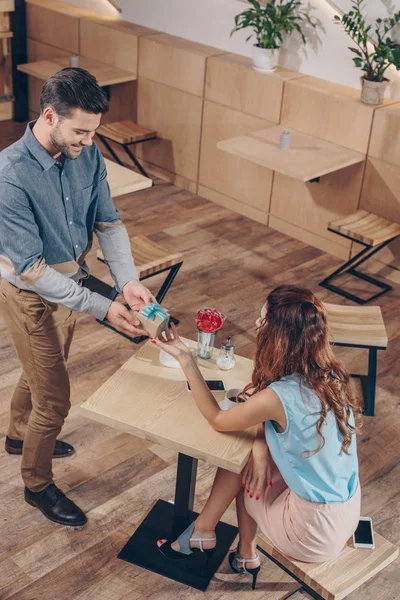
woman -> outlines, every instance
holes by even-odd
[[[221,432],[242,430],[258,424],[258,430],[250,460],[242,475],[218,469],[209,499],[200,515],[174,543],[159,539],[159,550],[172,559],[183,558],[194,550],[211,551],[216,545],[215,528],[231,501],[236,498],[239,538],[238,548],[230,554],[229,561],[234,572],[249,572],[253,577],[253,590],[260,567],[255,541],[258,526],[280,551],[298,560],[309,562],[324,562],[339,553],[356,528],[360,514],[360,494],[354,416],[360,409],[351,392],[348,371],[335,359],[328,340],[326,314],[322,303],[307,289],[286,285],[277,288],[271,292],[256,324],[258,330],[255,363],[251,382],[240,395],[247,400],[228,411],[222,411],[210,392],[190,351],[180,340],[174,327],[157,340],[151,340],[178,360],[189,382],[198,408],[214,429]]]

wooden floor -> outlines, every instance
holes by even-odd
[[[74,445],[77,451],[73,457],[54,461],[55,482],[88,513],[89,523],[84,529],[76,530],[51,523],[41,513],[24,502],[19,458],[9,456],[2,449],[8,421],[8,408],[13,389],[20,375],[20,367],[4,323],[0,323],[0,600],[125,600],[203,598],[208,600],[259,599],[280,600],[298,588],[298,584],[264,558],[257,590],[251,591],[248,578],[231,574],[225,560],[206,593],[199,592],[118,560],[116,556],[155,499],[173,499],[176,457],[172,451],[82,418],[76,408],[136,351],[137,346],[99,324],[90,316],[80,313],[70,355],[69,368],[72,385],[72,408],[61,437]],[[317,283],[341,263],[336,258],[160,180],[156,180],[154,188],[117,200],[117,206],[130,234],[143,234],[184,254],[184,265],[164,304],[181,320],[180,331],[187,337],[195,337],[195,310],[205,305],[215,306],[228,315],[222,334],[233,336],[239,354],[250,357],[254,349],[254,322],[268,292],[282,282],[309,286],[319,298],[330,302],[345,303],[343,299],[320,288]],[[400,420],[399,385],[400,323],[400,287],[395,285],[395,289],[380,300],[390,340],[387,352],[379,354],[376,418],[365,418],[359,441],[362,490],[362,513],[372,517],[375,530],[395,544],[400,544]],[[396,562],[350,596],[350,600],[397,600],[400,596],[400,565]],[[214,469],[200,463],[195,508],[201,509],[210,488]],[[355,349],[338,349],[337,353],[351,371],[366,371],[366,352]],[[4,122],[0,127],[0,147],[5,147],[21,135],[25,126]],[[107,268],[96,260],[96,243],[87,260],[96,276],[107,279]],[[232,506],[224,517],[228,522],[236,522]]]

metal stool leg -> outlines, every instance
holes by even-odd
[[[390,285],[386,284],[375,278],[355,270],[359,266],[396,238],[392,238],[373,248],[372,246],[364,244],[366,247],[322,281],[318,284],[321,286],[359,304],[364,304],[373,300],[393,289]],[[331,284],[331,280],[346,273],[348,273],[358,278],[367,281],[383,290],[365,300],[356,295],[346,291],[338,286]],[[348,239],[354,239],[342,234],[338,234]]]
[[[148,178],[149,177],[147,173],[130,149],[127,144],[122,144],[123,148],[127,154],[133,162],[138,169],[142,175]]]
[[[115,161],[116,162],[122,166],[124,166],[122,161],[120,160],[118,156],[112,148],[105,137],[103,135],[97,134],[100,139],[107,150],[111,155]]]
[[[377,348],[369,348],[368,371],[368,375],[366,379],[366,388],[364,394],[365,407],[364,408],[364,415],[369,416],[374,416],[375,412],[376,381],[377,367]]]

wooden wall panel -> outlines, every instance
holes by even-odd
[[[139,64],[139,75],[149,79],[198,96],[204,96],[204,85],[207,57],[222,53],[220,50],[167,34],[158,34],[160,35],[142,37],[140,41]]]
[[[138,43],[139,35],[153,33],[153,31],[133,24],[127,23],[117,19],[98,18],[87,18],[81,19],[80,28],[80,51],[82,56],[92,58],[133,73],[137,74],[138,52]],[[105,51],[99,55],[99,48],[104,48]]]
[[[45,4],[44,5],[28,2],[26,6],[27,30],[27,37],[40,42],[65,50],[72,54],[79,54],[79,17],[74,13],[69,14],[57,11]]]
[[[375,111],[374,121],[372,129],[369,153],[369,157],[381,160],[400,167],[400,103],[397,103]]]
[[[199,184],[221,194],[260,211],[267,215],[269,209],[269,205],[272,176],[272,171],[236,156],[231,155],[216,148],[216,142],[270,126],[271,122],[254,117],[209,101],[205,101],[204,109],[199,177]]]
[[[71,53],[62,49],[53,47],[29,38],[27,40],[27,54],[28,62],[31,62],[56,58],[62,56],[67,56]],[[40,112],[40,95],[44,82],[34,77],[28,77],[29,110],[39,114]]]
[[[329,246],[330,252],[345,259],[349,254],[351,243],[350,241],[327,230],[329,221],[339,218],[356,211],[358,207],[364,166],[364,164],[352,166],[337,172],[322,177],[319,183],[303,183],[275,172],[271,203],[271,214],[270,225],[274,227],[274,217],[291,225],[292,237],[298,237],[294,228],[300,228],[299,239],[304,240],[304,232],[309,232],[313,240],[312,244],[326,251]]]
[[[400,167],[395,166],[383,161],[374,158],[370,158],[367,162],[360,203],[360,208],[394,221],[400,224]]]
[[[374,111],[374,107],[361,103],[359,99],[360,91],[313,77],[303,77],[289,82],[285,86],[283,101],[281,123],[309,134],[328,141],[365,153],[367,152]]]
[[[203,99],[181,91],[147,79],[139,76],[138,87],[138,124],[158,131],[158,139],[141,144],[140,155],[148,162],[164,169],[171,173],[175,173],[192,181],[197,182],[200,142],[202,110]]]
[[[284,83],[302,76],[300,73],[280,68],[275,73],[267,74],[256,72],[252,67],[252,59],[234,54],[225,54],[220,56],[209,58],[207,65],[205,95],[207,99],[245,113],[269,120],[275,123],[279,123],[282,102]]]

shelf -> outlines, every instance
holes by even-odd
[[[217,148],[301,181],[308,182],[322,176],[359,163],[365,161],[365,154],[320,139],[289,128],[278,125],[254,132],[218,142]],[[291,131],[291,146],[289,150],[279,150],[280,134],[284,131]]]
[[[7,32],[0,32],[0,39],[8,39],[13,37],[13,32],[9,31]]]
[[[79,66],[87,70],[96,77],[100,87],[126,82],[135,81],[137,78],[135,74],[129,72],[110,65],[105,64],[89,58],[83,57],[79,57]],[[40,61],[18,65],[18,70],[31,76],[39,79],[45,81],[61,69],[69,66],[69,56],[65,57],[60,57],[50,60]]]

